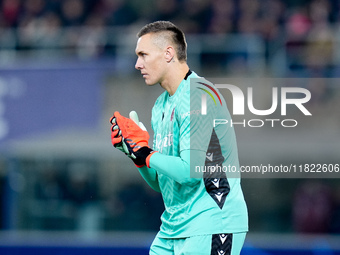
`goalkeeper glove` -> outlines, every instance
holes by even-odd
[[[120,131],[117,124],[112,122],[114,117],[113,116],[110,120],[110,123],[113,124],[111,132],[111,137],[112,143],[114,146],[114,147],[118,149],[127,155],[130,156],[128,149],[122,141],[121,130]],[[134,121],[142,130],[147,131],[143,123],[138,121],[140,120],[139,119],[137,114],[135,111],[131,111],[129,115],[130,119]]]
[[[112,131],[111,135],[112,143],[115,147],[122,151],[132,159],[137,167],[141,167],[145,165],[149,166],[149,159],[151,155],[155,152],[148,145],[149,135],[144,126],[138,119],[138,116],[136,112],[130,112],[130,119],[122,116],[119,112],[115,112],[113,116],[110,121],[112,125]]]

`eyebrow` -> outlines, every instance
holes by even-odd
[[[146,52],[142,50],[141,50],[137,52],[136,50],[136,55],[146,54]]]

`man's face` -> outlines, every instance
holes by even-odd
[[[161,83],[164,76],[165,70],[165,64],[167,63],[165,57],[165,49],[162,49],[153,43],[153,34],[147,34],[142,36],[138,39],[136,49],[135,51],[138,57],[135,66],[136,70],[140,70],[147,85],[153,85],[159,83]]]

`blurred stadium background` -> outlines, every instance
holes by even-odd
[[[313,94],[308,106],[314,117],[305,117],[298,113],[293,116],[299,121],[299,126],[293,129],[264,127],[259,129],[236,127],[241,165],[269,164],[340,163],[340,104],[339,89],[340,63],[340,1],[333,0],[146,0],[0,0],[0,254],[148,254],[148,248],[160,224],[159,218],[163,208],[161,197],[146,185],[129,160],[112,148],[108,121],[115,109],[126,115],[132,110],[136,110],[152,135],[150,125],[151,107],[162,90],[159,86],[146,87],[138,71],[134,70],[136,33],[146,23],[157,20],[171,20],[187,33],[189,66],[206,78],[241,79],[240,86],[257,88],[258,104],[271,102],[270,91],[275,84],[263,82],[262,78],[284,79],[284,86],[293,86],[299,80],[298,86],[308,88]],[[243,179],[242,183],[249,210],[250,230],[242,254],[340,254],[340,181],[336,178],[311,179],[300,178],[267,178]]]

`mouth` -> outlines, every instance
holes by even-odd
[[[147,75],[149,74],[143,73],[141,73],[144,79]]]

